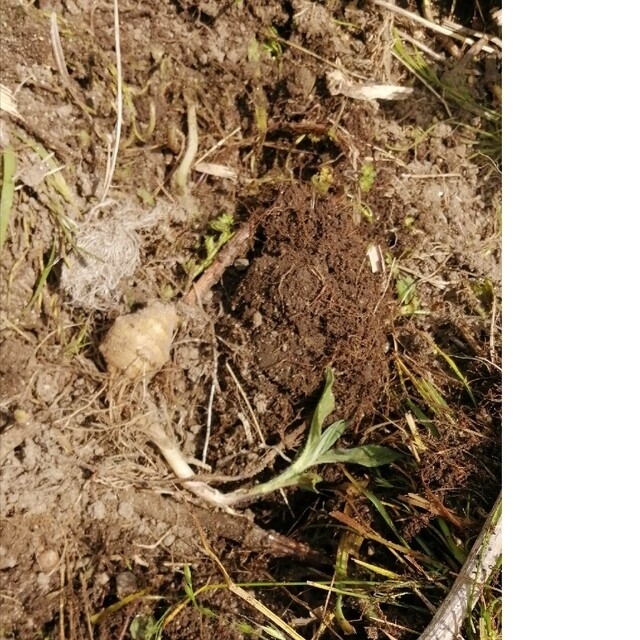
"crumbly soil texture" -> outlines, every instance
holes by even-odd
[[[501,489],[501,396],[500,162],[483,147],[488,130],[482,116],[450,99],[439,85],[428,89],[393,54],[398,30],[430,46],[441,57],[430,62],[437,74],[463,82],[477,104],[492,104],[499,61],[487,53],[465,58],[466,45],[456,44],[370,2],[119,1],[121,61],[116,60],[113,4],[81,0],[30,3],[1,0],[0,81],[15,97],[15,113],[0,112],[3,244],[0,257],[0,638],[172,639],[274,637],[278,619],[306,638],[415,638],[428,625]],[[339,462],[317,466],[300,484],[239,504],[230,513],[203,503],[175,476],[149,435],[150,419],[161,425],[202,481],[224,493],[259,484],[286,470],[304,445],[329,367],[334,373],[335,408],[326,422],[349,420],[337,448],[381,445],[398,455],[379,468]],[[100,346],[115,319],[161,300],[178,312],[166,362],[136,380],[108,367]],[[234,232],[248,234],[213,285],[193,291]],[[403,99],[369,99],[353,89],[394,84],[414,91]],[[112,179],[105,190],[118,118],[117,69],[123,81],[119,144]],[[491,26],[471,8],[457,18],[472,30]]]

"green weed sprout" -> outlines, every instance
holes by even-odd
[[[184,480],[184,486],[209,504],[232,512],[232,506],[244,501],[258,498],[287,487],[294,486],[314,490],[321,477],[311,469],[321,464],[340,463],[350,463],[368,467],[382,466],[400,458],[402,454],[379,445],[365,445],[347,449],[333,448],[336,442],[344,432],[349,422],[345,420],[336,421],[323,430],[323,424],[334,408],[335,401],[332,389],[335,377],[330,367],[325,370],[325,387],[314,413],[306,443],[289,467],[269,481],[247,488],[242,488],[229,493],[223,493],[199,480],[174,441],[168,437],[158,422],[152,421],[148,424],[148,434],[178,478]]]
[[[313,490],[322,477],[310,469],[318,465],[334,463],[351,463],[371,468],[387,464],[399,458],[400,454],[380,445],[366,445],[346,449],[334,448],[334,444],[342,435],[348,425],[347,420],[338,420],[323,430],[323,424],[334,408],[335,400],[333,392],[334,372],[329,366],[325,371],[325,386],[313,416],[305,446],[288,468],[271,480],[246,490],[234,492],[240,498],[263,496],[286,487],[297,486]]]
[[[372,162],[367,161],[362,165],[358,180],[358,185],[362,193],[368,193],[371,189],[375,180],[376,174],[377,176],[374,166]]]
[[[194,280],[212,264],[216,256],[222,247],[233,237],[234,233],[233,227],[234,223],[234,219],[233,214],[224,213],[209,223],[209,229],[204,238],[204,247],[206,254],[203,260],[200,261],[193,259],[188,260],[182,265],[188,276],[189,282]]]
[[[400,302],[400,314],[411,316],[419,313],[420,307],[420,301],[416,289],[416,282],[414,278],[407,274],[399,274],[396,280],[395,286],[396,292]]]

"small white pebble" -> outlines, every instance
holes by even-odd
[[[252,318],[251,318],[254,329],[259,327],[263,324],[263,320],[262,315],[259,311],[256,310],[252,315]]]
[[[176,538],[174,534],[170,533],[163,539],[163,544],[168,547],[172,545],[175,542]]]
[[[103,586],[109,583],[110,579],[108,574],[106,572],[102,572],[102,573],[97,574],[95,578],[94,583],[99,586]]]
[[[101,501],[97,501],[89,507],[89,511],[92,518],[96,520],[105,520],[107,510],[105,505]]]
[[[47,549],[36,555],[36,560],[39,566],[43,572],[47,573],[51,572],[58,566],[60,559],[58,552],[52,549]]]
[[[122,517],[126,519],[131,519],[134,517],[135,513],[133,506],[128,502],[124,501],[119,504],[118,509],[118,514]]]
[[[49,590],[50,582],[50,575],[43,572],[38,572],[36,580],[37,584],[41,590],[45,592]]]

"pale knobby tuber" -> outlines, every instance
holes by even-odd
[[[141,376],[152,377],[170,358],[170,352],[173,336],[177,321],[177,315],[174,305],[154,301],[142,310],[118,318],[110,329],[100,347],[111,374],[122,373],[130,379],[135,379]]]

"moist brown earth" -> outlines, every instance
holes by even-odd
[[[348,542],[355,558],[403,576],[403,586],[343,599],[343,611],[358,638],[413,638],[424,629],[460,565],[442,544],[442,520],[470,547],[500,489],[501,401],[500,348],[500,173],[480,150],[479,120],[423,88],[391,55],[393,26],[408,27],[370,3],[121,2],[119,7],[124,99],[121,143],[108,200],[99,206],[116,116],[113,6],[84,0],[30,3],[1,0],[0,82],[15,93],[20,118],[1,113],[0,148],[16,153],[15,192],[0,262],[0,638],[152,638],[140,626],[169,612],[162,638],[244,638],[273,623],[227,583],[217,558],[230,578],[305,637],[344,637],[327,591],[307,584],[336,579],[335,565]],[[339,447],[378,444],[404,455],[392,464],[374,470],[349,464],[320,466],[316,492],[291,487],[243,506],[236,515],[206,507],[175,479],[146,432],[152,410],[204,480],[224,491],[269,479],[285,468],[303,445],[328,366],[335,372],[333,419],[350,420]],[[116,318],[158,299],[177,304],[179,323],[168,364],[152,379],[136,382],[108,373],[98,346]],[[250,241],[217,283],[191,304],[184,302],[195,267],[206,259],[206,239],[218,237],[210,225],[224,213],[251,228]],[[336,65],[349,70],[353,82],[413,85],[415,94],[403,102],[363,101],[331,93],[327,76]],[[198,161],[232,170],[223,178],[202,164],[189,172],[186,186],[175,179],[189,140],[188,111],[196,107]],[[55,11],[69,79],[62,78],[51,49],[51,11]],[[479,59],[471,87],[478,101],[492,100],[482,72],[496,61]],[[94,262],[77,247],[84,236],[112,252]],[[423,556],[425,539],[448,564],[437,576]],[[350,561],[345,579],[380,580],[380,575]],[[347,523],[410,549],[404,556],[379,539],[348,533]],[[197,606],[186,597],[189,571],[197,597]],[[372,270],[371,248],[384,258],[380,270]],[[95,269],[81,282],[78,274],[91,263]]]
[[[366,258],[367,247],[375,240],[371,228],[354,224],[353,209],[342,199],[334,196],[318,197],[308,188],[294,187],[285,189],[268,212],[258,232],[264,238],[246,274],[232,296],[229,318],[239,318],[246,332],[250,361],[244,364],[256,379],[250,385],[270,398],[286,398],[294,401],[290,407],[279,405],[277,411],[268,406],[265,418],[276,415],[287,423],[294,418],[299,407],[316,392],[324,369],[330,365],[342,374],[333,389],[338,400],[337,412],[357,420],[374,412],[387,384],[387,361],[388,337],[391,331],[391,307],[393,300],[387,289],[385,275],[372,273]],[[228,331],[234,327],[224,320],[219,331]]]

